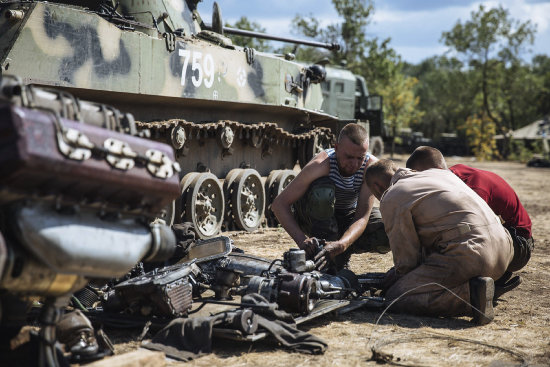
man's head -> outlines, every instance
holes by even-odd
[[[351,123],[344,126],[339,135],[337,144],[335,146],[336,156],[340,172],[344,176],[349,177],[359,170],[365,158],[365,156],[368,150],[368,143],[369,139],[367,131],[361,126],[355,123]]]
[[[388,159],[382,159],[373,163],[368,166],[365,172],[365,179],[366,183],[370,190],[377,199],[380,200],[382,195],[390,186],[392,177],[398,169],[398,166],[392,161]]]
[[[415,150],[408,159],[406,163],[406,167],[418,171],[423,171],[429,169],[435,168],[444,169],[448,169],[444,158],[442,154],[438,149],[428,146],[421,146],[415,149]]]

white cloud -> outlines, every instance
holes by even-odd
[[[527,0],[512,0],[464,2],[463,6],[458,5],[448,6],[439,3],[436,8],[429,10],[411,10],[395,9],[395,3],[378,0],[375,4],[375,12],[371,23],[367,28],[368,35],[384,39],[391,36],[391,45],[407,61],[416,63],[426,57],[445,52],[446,48],[440,41],[442,32],[451,30],[459,19],[463,22],[470,19],[470,13],[478,9],[480,3],[489,8],[500,5],[509,10],[511,17],[523,22],[529,20],[537,25],[535,44],[532,48],[535,53],[550,54],[550,2],[534,2]],[[325,26],[329,24],[339,22],[330,0],[303,0],[257,1],[253,2],[238,0],[219,0],[225,21],[234,22],[243,15],[260,24],[271,34],[283,36],[294,36],[291,31],[291,21],[296,14],[307,15],[312,14]],[[209,19],[212,0],[204,0],[199,6],[204,19]],[[426,8],[426,2],[418,5]],[[410,9],[410,2],[406,6]]]

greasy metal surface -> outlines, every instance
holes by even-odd
[[[63,214],[51,209],[48,205],[30,205],[17,208],[13,214],[17,222],[21,243],[45,263],[57,272],[107,278],[123,276],[139,261],[145,256],[152,246],[152,237],[148,228],[132,219],[114,221],[110,220],[101,220],[94,211],[82,211],[74,213]]]
[[[227,237],[222,236],[211,239],[199,241],[193,244],[188,253],[185,257],[178,261],[178,263],[186,263],[196,259],[196,263],[199,263],[208,261],[228,255],[232,251],[231,240]]]

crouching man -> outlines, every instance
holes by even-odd
[[[519,275],[511,279],[513,273],[523,268],[530,259],[534,246],[531,229],[532,224],[529,216],[512,187],[501,177],[492,172],[478,169],[461,164],[457,164],[448,169],[462,180],[468,186],[480,196],[501,219],[505,228],[509,231],[513,241],[514,251],[514,257],[506,272],[496,283],[499,287],[498,292],[504,292],[518,285],[520,281]],[[427,146],[419,146],[411,155],[406,163],[407,168],[419,171],[431,169],[447,169],[447,165],[442,154],[438,149]]]
[[[346,265],[352,253],[376,252],[381,253],[389,252],[389,245],[378,208],[373,208],[374,198],[364,181],[364,169],[378,159],[368,153],[369,136],[366,130],[358,124],[349,123],[341,131],[334,149],[328,149],[317,154],[273,202],[272,209],[282,226],[301,249],[305,250],[310,259],[315,256],[317,268],[323,270],[338,271]],[[320,240],[326,240],[324,247],[320,252]]]
[[[396,301],[392,307],[393,311],[434,316],[473,316],[475,323],[482,325],[490,322],[494,316],[493,310],[494,280],[502,276],[511,262],[514,253],[512,239],[485,201],[481,198],[452,173],[445,170],[434,170],[419,172],[398,168],[391,160],[381,160],[368,167],[365,173],[365,180],[372,193],[380,200],[380,207],[394,261],[394,269],[388,273],[386,281],[386,298],[388,302]],[[475,309],[442,287],[447,288],[473,305]]]

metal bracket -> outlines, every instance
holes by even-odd
[[[135,163],[134,159],[137,155],[126,142],[110,138],[104,141],[104,147],[108,153],[106,157],[107,162],[113,167],[122,170],[128,170],[134,167]]]
[[[167,50],[170,52],[171,52],[175,51],[176,45],[176,35],[173,33],[164,33],[163,35],[165,39],[166,43]]]
[[[147,170],[154,176],[160,178],[167,178],[171,177],[176,173],[181,171],[181,168],[178,162],[172,162],[172,160],[162,152],[158,150],[150,149],[145,154],[148,159]]]
[[[90,141],[88,137],[83,134],[79,131],[75,129],[68,128],[57,132],[57,141],[59,150],[62,154],[70,159],[81,161],[87,160],[91,157],[94,144]]]
[[[255,61],[255,50],[254,48],[246,47],[244,49],[246,56],[247,63],[250,65]]]

